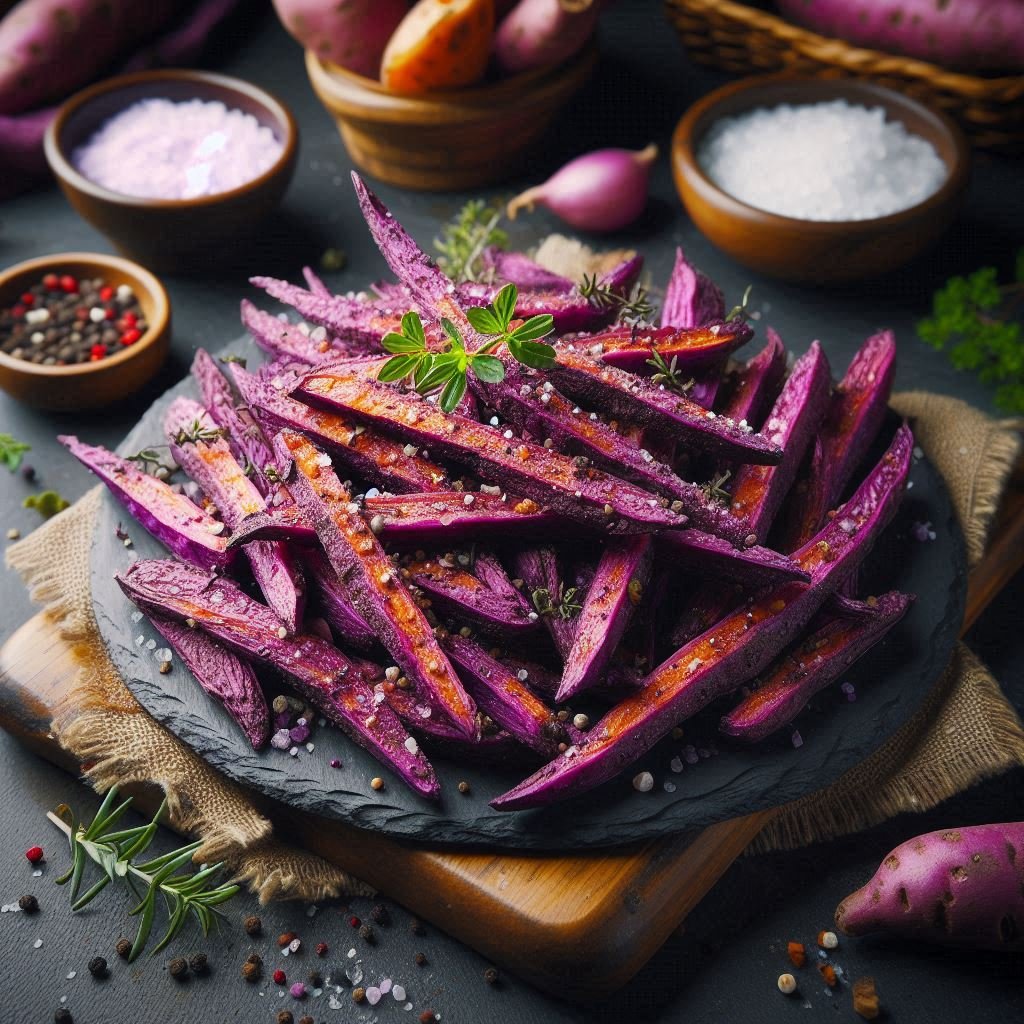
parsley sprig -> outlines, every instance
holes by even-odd
[[[505,366],[494,352],[503,346],[516,361],[530,367],[541,369],[549,367],[555,362],[554,348],[539,341],[554,330],[553,317],[547,314],[534,316],[512,328],[518,292],[515,285],[509,284],[502,288],[489,306],[468,308],[466,315],[474,330],[488,340],[474,350],[468,350],[459,328],[447,318],[441,318],[441,325],[447,339],[444,350],[437,352],[429,352],[421,317],[413,310],[402,316],[401,333],[391,332],[382,339],[382,348],[393,356],[379,370],[378,381],[393,382],[409,379],[417,392],[427,395],[440,390],[439,406],[446,412],[452,412],[466,392],[470,370],[480,381],[499,384],[505,377]]]
[[[923,341],[938,350],[945,350],[954,368],[975,372],[983,383],[996,385],[994,400],[997,407],[1009,413],[1024,413],[1024,341],[1020,313],[1024,305],[1024,248],[1017,255],[1014,282],[1000,283],[996,267],[983,267],[968,275],[953,277],[934,295],[931,316],[919,322],[918,332]]]

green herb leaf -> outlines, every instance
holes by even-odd
[[[413,385],[418,391],[421,387],[423,381],[433,366],[434,358],[432,354],[427,353],[422,356],[418,365],[413,374]]]
[[[549,345],[532,341],[521,341],[514,337],[509,337],[507,344],[509,352],[518,362],[535,369],[546,369],[554,365],[556,361],[556,354],[554,348]]]
[[[424,351],[423,344],[414,338],[392,332],[385,335],[381,340],[381,346],[386,352],[399,354],[406,353],[416,353]]]
[[[491,206],[478,198],[467,203],[452,221],[444,225],[441,230],[441,238],[435,240],[434,245],[439,254],[438,264],[447,275],[456,281],[479,280],[484,273],[480,257],[486,247],[507,248],[509,236],[498,226],[502,217],[502,210],[499,205]]]
[[[458,405],[465,393],[467,386],[467,379],[464,371],[456,374],[451,378],[443,389],[439,405],[444,412],[452,412]]]
[[[30,445],[19,441],[9,434],[0,434],[0,462],[3,462],[12,473],[18,469],[22,461],[23,455],[31,449]]]
[[[647,290],[638,284],[633,287],[628,294],[604,285],[596,275],[585,275],[578,287],[579,293],[598,309],[609,311],[614,310],[620,320],[626,323],[637,323],[650,320],[654,313],[654,306],[649,302]]]
[[[403,316],[401,321],[402,327],[402,334],[406,337],[419,342],[422,349],[426,344],[426,338],[421,319],[419,315],[416,311],[408,311]]]
[[[415,372],[421,361],[421,357],[417,355],[396,355],[383,364],[378,373],[377,377],[379,381],[387,383],[404,379],[411,373]]]
[[[69,507],[70,503],[54,490],[47,490],[36,494],[27,496],[22,503],[24,508],[36,509],[44,519],[48,519]]]
[[[461,333],[454,323],[446,317],[442,317],[440,322],[443,330],[450,340],[453,346],[458,350],[465,351],[465,345]]]
[[[503,333],[504,328],[492,308],[472,307],[466,310],[467,318],[475,330],[482,335],[491,336]]]
[[[476,376],[481,380],[488,383],[499,383],[505,378],[505,368],[500,359],[494,356],[484,354],[482,355],[474,355],[471,360],[471,366]]]
[[[553,317],[548,313],[531,317],[513,331],[511,336],[519,341],[533,341],[549,335],[554,329]]]
[[[508,283],[499,291],[492,304],[495,315],[501,326],[501,330],[507,330],[510,323],[514,317],[518,295],[518,290],[515,284]]]
[[[725,318],[726,322],[739,320],[745,322],[750,319],[750,315],[748,307],[750,296],[752,292],[752,285],[748,285],[744,291],[740,303],[731,309]]]
[[[454,352],[435,355],[430,370],[424,375],[417,389],[421,394],[428,394],[433,390],[445,384],[456,374],[460,372],[460,356]]]

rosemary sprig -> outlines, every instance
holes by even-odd
[[[651,366],[656,372],[652,375],[651,380],[680,395],[686,395],[692,388],[695,382],[695,378],[684,379],[677,369],[677,356],[673,355],[670,362],[666,363],[664,358],[660,351],[654,348],[651,359],[646,360],[646,365]]]
[[[739,320],[744,322],[748,321],[751,317],[749,310],[749,301],[753,285],[748,285],[744,291],[740,303],[732,308],[725,318],[726,322]]]
[[[180,446],[184,444],[211,441],[216,440],[223,436],[223,432],[220,428],[204,426],[201,420],[197,418],[189,425],[178,430],[174,438],[175,444]]]
[[[29,444],[19,441],[9,434],[0,434],[0,461],[13,473],[18,469],[22,461],[23,455],[32,448]]]
[[[731,470],[725,470],[701,486],[702,491],[708,500],[723,503],[730,501],[730,495],[725,486],[731,476]]]
[[[125,457],[127,461],[135,462],[143,472],[151,474],[156,470],[168,468],[165,464],[158,450],[167,449],[168,445],[160,445],[142,449]]]
[[[531,592],[531,600],[538,615],[551,615],[558,614],[564,621],[572,618],[582,610],[582,605],[577,599],[579,592],[577,587],[566,588],[560,583],[557,605],[554,601],[549,588],[537,588]]]
[[[654,313],[654,307],[650,301],[646,290],[638,283],[627,293],[605,286],[596,275],[584,275],[582,282],[578,286],[579,293],[598,309],[605,311],[616,310],[619,320],[627,324],[635,324],[649,321]]]
[[[483,272],[479,264],[480,257],[484,249],[491,246],[506,248],[508,243],[507,233],[498,226],[502,217],[501,206],[490,205],[480,198],[468,201],[454,219],[441,228],[441,239],[435,239],[434,246],[439,255],[438,264],[454,281],[478,280]]]
[[[439,405],[445,412],[452,412],[466,392],[469,370],[483,382],[498,383],[504,379],[505,369],[502,361],[493,354],[502,344],[515,360],[527,366],[544,369],[553,365],[555,353],[552,347],[539,341],[553,330],[553,318],[548,314],[533,316],[513,329],[511,325],[518,295],[517,286],[510,284],[503,287],[489,307],[473,307],[466,311],[467,318],[476,332],[488,339],[474,351],[467,350],[460,331],[450,320],[442,317],[441,324],[447,338],[445,348],[439,352],[428,352],[422,321],[416,311],[409,311],[401,318],[402,333],[391,332],[382,338],[382,347],[393,356],[379,370],[378,379],[385,383],[409,379],[417,391],[424,395],[440,390]]]
[[[77,825],[69,807],[63,804],[46,816],[69,837],[73,865],[57,880],[57,884],[71,883],[72,910],[77,911],[89,904],[111,881],[121,878],[141,900],[129,913],[140,918],[139,927],[127,960],[134,961],[145,947],[155,921],[158,897],[163,896],[169,920],[166,931],[150,955],[166,947],[182,929],[190,914],[196,918],[205,937],[221,913],[219,906],[238,893],[238,885],[223,884],[215,886],[211,884],[223,865],[217,864],[190,874],[181,873],[201,844],[197,841],[140,864],[133,863],[151,844],[166,804],[162,802],[151,822],[142,826],[119,830],[114,827],[131,805],[131,797],[116,805],[117,787],[111,787],[89,826]],[[79,897],[79,892],[88,860],[96,863],[104,872],[101,878]]]

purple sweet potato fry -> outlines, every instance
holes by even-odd
[[[661,325],[676,328],[687,328],[698,327],[724,319],[726,313],[722,292],[711,280],[695,268],[685,257],[681,247],[677,247],[674,267],[667,285],[661,311]]]
[[[562,660],[568,657],[573,645],[577,623],[574,615],[561,615],[558,610],[564,598],[574,586],[574,582],[565,579],[556,550],[549,546],[523,548],[515,555],[515,573],[524,580],[524,589],[530,594],[536,610],[548,631]],[[574,596],[574,604],[582,605],[584,595],[577,590]]]
[[[653,544],[649,535],[619,539],[609,542],[598,562],[593,580],[576,618],[573,645],[566,659],[562,679],[555,700],[561,703],[594,686],[601,678],[649,584],[652,564]]]
[[[566,294],[574,291],[575,283],[571,280],[548,270],[538,264],[524,253],[504,250],[492,246],[484,249],[481,255],[481,261],[493,277],[494,281],[500,286],[506,283],[516,284],[517,288],[537,290]]]
[[[320,611],[334,633],[335,637],[343,646],[365,652],[373,649],[378,643],[375,632],[353,606],[349,592],[341,584],[336,573],[319,548],[311,548],[303,553],[303,561],[308,578],[319,601]],[[316,539],[315,531],[310,527],[314,543]]]
[[[454,724],[470,737],[475,733],[475,707],[434,638],[430,625],[392,562],[331,467],[331,459],[319,451],[306,437],[288,429],[279,433],[274,443],[281,458],[291,458],[294,467],[288,479],[290,492],[314,526],[327,558],[350,595],[353,605],[414,684],[433,699]]]
[[[177,493],[166,483],[138,469],[136,465],[101,447],[84,444],[77,437],[62,435],[57,438],[79,461],[99,477],[115,497],[142,526],[179,558],[205,569],[224,569],[231,561],[235,553],[228,550],[224,523],[210,516],[182,494]]]
[[[900,427],[889,449],[843,509],[846,527],[833,520],[796,554],[797,561],[811,576],[811,583],[787,583],[767,589],[748,606],[744,606],[683,647],[650,673],[643,690],[614,707],[591,729],[584,743],[566,752],[512,790],[492,801],[492,806],[508,810],[544,805],[586,791],[618,774],[628,764],[644,754],[673,727],[768,666],[804,628],[846,574],[854,570],[895,512],[904,489],[914,443],[909,427]]]
[[[854,936],[886,931],[911,939],[976,949],[1010,952],[1024,950],[1024,821],[943,829],[915,837],[890,851],[868,883],[838,904],[834,922],[843,933]]]
[[[349,353],[349,349],[330,337],[316,340],[292,324],[258,308],[246,299],[241,301],[241,320],[243,325],[260,348],[275,358],[286,358],[311,366],[336,358],[340,358]]]
[[[204,632],[190,628],[179,621],[152,614],[149,620],[189,670],[203,690],[218,700],[257,750],[264,746],[269,736],[270,726],[270,714],[266,700],[252,667],[223,645]]]
[[[874,614],[860,619],[833,618],[816,630],[817,616],[812,626],[813,631],[769,668],[764,678],[755,690],[720,721],[720,732],[746,742],[757,742],[791,722],[815,693],[832,683],[873,646],[904,616],[913,599],[907,595],[892,592],[879,597],[873,607]]]
[[[694,529],[662,531],[655,540],[663,550],[664,555],[683,568],[726,580],[751,586],[774,584],[787,580],[807,581],[808,577],[794,558],[780,554],[772,549],[756,545],[739,549],[721,538]]]
[[[762,351],[744,364],[726,374],[725,383],[725,394],[718,408],[719,414],[738,423],[746,423],[754,429],[760,429],[763,419],[779,391],[786,369],[786,351],[781,339],[771,327],[767,329],[768,342]]]
[[[373,693],[355,664],[330,644],[313,635],[282,636],[280,622],[268,608],[255,601],[228,580],[171,560],[142,560],[116,577],[121,589],[145,613],[169,617],[206,632],[243,657],[267,663],[283,671],[303,695],[356,742],[394,770],[414,790],[427,797],[436,799],[440,789],[431,765],[420,751],[410,749],[408,734],[390,708],[377,707],[371,716],[366,710],[373,707]]]

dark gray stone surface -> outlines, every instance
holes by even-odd
[[[357,947],[367,975],[394,977],[406,986],[416,1009],[408,1015],[390,1004],[376,1015],[381,1022],[412,1019],[429,1006],[447,1022],[521,1024],[772,1024],[854,1020],[847,991],[831,997],[815,984],[806,985],[807,1002],[783,999],[774,989],[788,939],[808,941],[828,923],[838,899],[867,880],[886,851],[917,832],[956,825],[1018,819],[1024,807],[1024,770],[988,781],[923,815],[907,815],[856,836],[802,851],[740,860],[634,982],[593,1010],[574,1009],[511,979],[497,992],[482,983],[483,960],[433,928],[423,940],[411,937],[402,911],[372,951],[357,941],[335,903],[323,907],[311,925],[301,906],[279,905],[262,910],[267,938],[250,944],[239,922],[259,907],[249,896],[230,904],[226,930],[210,944],[211,977],[179,987],[168,977],[163,956],[125,968],[111,953],[114,940],[131,929],[127,896],[107,893],[85,912],[72,916],[65,895],[52,881],[68,864],[62,841],[45,821],[44,811],[67,799],[84,815],[99,804],[87,788],[32,756],[0,732],[0,904],[33,890],[42,904],[40,916],[0,915],[0,1023],[47,1024],[64,994],[78,1024],[271,1023],[281,1000],[269,983],[251,990],[237,974],[251,946],[277,966],[273,937],[289,928],[332,945],[331,964]],[[350,269],[330,281],[344,288],[384,271],[334,178],[343,179],[349,165],[332,125],[312,95],[296,47],[266,18],[257,19],[222,56],[221,67],[277,90],[302,120],[302,163],[285,205],[287,212],[244,268],[223,267],[209,280],[167,279],[176,314],[173,361],[148,395],[90,416],[57,417],[28,410],[0,393],[0,429],[32,442],[41,483],[75,499],[91,485],[90,477],[52,440],[56,433],[75,430],[99,443],[117,445],[156,396],[184,374],[196,345],[217,348],[238,333],[236,305],[250,270],[293,276],[327,244],[341,244],[350,254]],[[1024,236],[1024,170],[1018,160],[980,155],[965,212],[936,252],[882,282],[822,292],[755,279],[757,302],[793,348],[820,336],[834,364],[842,365],[864,335],[879,325],[893,325],[901,341],[897,386],[932,388],[990,410],[990,391],[917,341],[912,326],[946,275],[993,262],[1007,268]],[[685,104],[724,79],[691,66],[652,0],[622,0],[605,25],[601,76],[562,122],[535,170],[538,179],[571,154],[599,144],[643,145],[652,137],[664,142]],[[889,1019],[898,1022],[1010,1021],[1021,1015],[1021,965],[994,957],[930,950],[917,943],[844,942],[840,962],[851,975],[874,974]],[[73,247],[109,251],[109,245],[70,211],[55,188],[0,205],[0,264]],[[666,274],[677,243],[736,296],[753,276],[714,251],[688,223],[662,166],[655,179],[655,209],[638,235],[658,279]],[[1020,574],[967,637],[1019,709],[1024,707],[1024,641],[1020,629],[1024,576]],[[424,240],[465,197],[404,197],[384,187],[381,194]],[[10,570],[2,571],[1,640],[33,613],[27,594]],[[30,485],[5,475],[0,481],[0,525],[31,530],[35,514],[20,508]],[[371,1016],[348,1003],[336,1011],[319,1000],[309,1010],[319,1021],[358,1021]],[[94,983],[84,966],[97,952],[106,955],[115,969],[110,982]],[[22,851],[41,841],[49,858],[42,877],[35,879]],[[516,239],[527,242],[553,226],[542,215],[516,226]],[[167,953],[188,953],[202,943],[191,929]],[[418,949],[431,960],[421,973],[411,962]],[[357,901],[354,912],[365,916],[367,901]],[[305,953],[301,974],[314,958]]]
[[[843,678],[856,685],[857,701],[849,704],[836,686],[827,691],[796,721],[804,746],[794,749],[788,731],[754,749],[729,744],[717,735],[718,703],[687,726],[683,742],[667,740],[618,778],[568,803],[529,812],[497,812],[488,803],[533,771],[522,764],[474,765],[432,756],[443,789],[440,805],[425,802],[385,770],[386,789],[374,793],[367,782],[383,768],[335,728],[316,728],[313,753],[300,746],[296,757],[268,747],[257,753],[218,702],[201,690],[178,659],[171,674],[161,675],[149,640],[159,649],[165,642],[146,620],[132,622],[134,607],[123,595],[112,575],[138,558],[166,558],[165,548],[128,518],[118,502],[106,494],[92,549],[93,591],[100,630],[115,665],[145,708],[228,776],[275,799],[314,813],[398,838],[439,843],[483,843],[516,848],[571,849],[647,839],[732,818],[796,799],[827,785],[872,752],[916,711],[950,655],[961,620],[966,579],[962,538],[941,479],[923,458],[914,465],[905,504],[865,565],[860,593],[898,589],[918,596],[910,612],[894,631]],[[161,444],[164,410],[181,393],[199,397],[194,383],[187,378],[152,405],[121,445],[122,454]],[[675,773],[668,766],[687,744],[719,752]],[[630,786],[634,773],[645,768],[656,776],[655,791],[641,796]],[[261,356],[253,343],[244,340],[229,348],[256,366]],[[913,523],[932,522],[937,539],[920,543],[912,535]],[[117,532],[125,524],[134,546],[126,550]],[[455,787],[463,778],[472,785],[469,797],[460,795]],[[281,688],[277,682],[267,688],[270,696]]]

